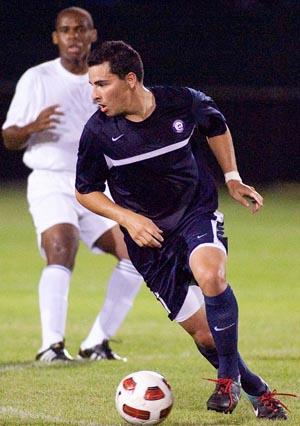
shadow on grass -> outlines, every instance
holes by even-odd
[[[83,366],[91,365],[94,364],[90,361],[75,360],[66,362],[62,361],[58,361],[46,363],[47,362],[28,361],[18,362],[4,363],[0,363],[0,373],[5,373],[5,372],[22,370],[27,369],[33,369],[56,368],[54,369],[61,368],[77,368]]]

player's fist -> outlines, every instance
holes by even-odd
[[[251,201],[252,205],[252,213],[256,213],[263,205],[263,197],[259,193],[255,191],[255,188],[244,184],[237,180],[229,180],[227,183],[228,190],[231,197],[247,208],[251,207],[249,200]]]
[[[125,220],[124,225],[133,240],[141,247],[147,247],[160,248],[163,241],[162,232],[155,224],[152,220],[141,215],[133,212],[128,212]]]
[[[64,113],[58,110],[59,106],[60,105],[56,104],[48,107],[42,110],[34,122],[31,123],[30,127],[30,131],[31,133],[35,133],[40,132],[45,130],[54,129],[59,122],[60,122],[59,117],[60,116],[64,115]]]

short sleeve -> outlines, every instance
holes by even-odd
[[[14,95],[9,108],[5,122],[3,124],[2,128],[5,129],[11,126],[18,126],[22,127],[28,124],[36,119],[37,101],[37,92],[36,94],[37,79],[33,69],[29,69],[23,74],[17,84]]]
[[[227,129],[226,124],[225,118],[218,108],[213,99],[207,96],[202,92],[189,88],[193,100],[192,103],[192,112],[196,123],[201,133],[208,137],[212,137],[220,135],[225,133]]]
[[[99,137],[86,127],[85,126],[80,139],[76,170],[76,180],[75,187],[79,193],[85,194],[97,191],[98,192],[104,192],[106,187],[105,183],[108,176],[108,167],[104,156],[100,148],[100,144]]]

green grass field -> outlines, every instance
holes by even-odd
[[[175,397],[174,407],[164,425],[253,425],[270,423],[256,420],[248,403],[244,397],[233,414],[227,416],[206,411],[206,401],[214,386],[202,377],[215,377],[215,373],[206,361],[200,357],[190,338],[177,325],[170,322],[160,305],[145,287],[138,296],[135,304],[112,345],[117,352],[128,357],[128,363],[106,362],[75,363],[70,365],[40,365],[32,361],[40,344],[40,332],[37,296],[37,285],[43,264],[36,247],[35,236],[27,207],[24,187],[6,188],[0,192],[0,333],[1,337],[0,364],[0,425],[123,425],[114,407],[115,389],[123,376],[138,370],[156,370],[165,375],[172,386]],[[230,251],[228,275],[239,299],[240,313],[240,350],[251,367],[280,392],[300,393],[300,264],[299,260],[300,222],[300,187],[295,184],[262,190],[265,200],[265,209],[255,217],[222,194],[220,208],[225,214],[227,233],[230,237]],[[80,343],[87,333],[102,303],[107,280],[114,264],[113,257],[92,255],[85,248],[81,247],[72,281],[67,328],[67,346],[72,355],[76,355]],[[282,397],[290,409],[288,425],[300,426],[300,399]]]

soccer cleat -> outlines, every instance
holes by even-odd
[[[207,402],[207,409],[219,412],[226,413],[224,414],[230,413],[234,410],[238,403],[241,396],[241,386],[240,382],[233,380],[229,378],[220,378],[216,379],[205,379],[216,383],[216,387],[215,390]]]
[[[127,358],[121,357],[114,352],[112,350],[109,345],[109,341],[105,338],[101,343],[94,346],[90,348],[84,350],[80,349],[77,357],[80,359],[99,360],[118,360],[122,361],[127,362]]]
[[[297,397],[297,395],[284,393],[279,393],[275,390],[271,391],[269,389],[261,395],[259,396],[254,396],[247,394],[247,396],[253,407],[256,417],[259,418],[275,420],[287,420],[287,414],[285,410],[289,411],[286,405],[284,405],[278,398],[277,400],[277,395],[282,395],[294,397]]]
[[[64,346],[64,342],[62,340],[61,342],[55,343],[49,346],[49,348],[41,352],[40,352],[36,355],[36,359],[37,361],[46,362],[53,362],[60,361],[65,362],[72,361],[73,359]]]

